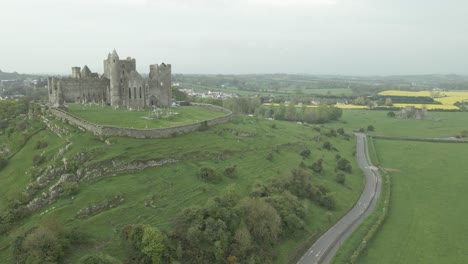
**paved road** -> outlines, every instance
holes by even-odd
[[[366,184],[360,198],[353,208],[332,227],[316,241],[314,245],[306,252],[298,263],[299,264],[326,264],[330,262],[340,246],[359,225],[372,211],[380,195],[381,189],[381,177],[376,168],[369,164],[366,157],[367,150],[365,142],[366,138],[365,134],[356,133],[357,143],[356,154],[358,163],[366,178]]]

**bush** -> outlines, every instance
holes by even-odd
[[[86,255],[81,258],[80,259],[78,263],[81,264],[117,264],[121,262],[112,257],[108,255],[96,254],[88,254],[90,255]]]
[[[37,140],[35,147],[36,149],[40,149],[44,148],[48,146],[48,143],[44,141],[39,140],[38,142]]]
[[[306,150],[302,150],[300,153],[301,156],[305,158],[309,157],[311,153],[312,152],[308,149],[304,149]]]
[[[63,187],[63,190],[62,195],[66,197],[69,196],[77,194],[79,190],[79,186],[78,183],[72,182],[66,182],[68,183],[64,183],[62,189]]]
[[[273,161],[273,154],[271,153],[269,153],[266,158],[268,161]]]
[[[338,128],[337,131],[338,134],[343,135],[344,135],[344,129],[342,128]]]
[[[347,160],[343,158],[342,158],[338,160],[337,164],[337,168],[340,170],[351,173],[352,171],[352,167],[351,163]]]
[[[390,110],[387,114],[388,117],[393,118],[396,116],[395,112],[391,111]]]
[[[41,164],[45,161],[45,156],[36,154],[36,155],[33,156],[33,165],[36,166],[40,165]]]
[[[207,167],[203,167],[199,169],[198,177],[199,179],[205,182],[212,183],[217,183],[221,182],[222,179],[220,175],[218,175],[214,169]]]
[[[336,175],[336,179],[335,179],[337,183],[342,184],[346,183],[345,182],[346,177],[344,173],[341,172]]]
[[[224,175],[230,178],[237,178],[237,165],[233,165],[232,167],[229,167],[224,170]]]
[[[320,159],[318,160],[308,167],[312,170],[317,173],[321,173],[323,169],[323,164],[322,166],[323,160],[324,159]]]
[[[323,148],[329,150],[331,150],[332,146],[333,145],[329,142],[327,141],[323,143]]]
[[[336,206],[336,202],[335,198],[332,194],[328,193],[321,197],[319,202],[321,206],[322,206],[329,210],[333,210]]]
[[[369,125],[367,128],[367,131],[372,132],[374,131],[374,126],[373,125]]]
[[[7,166],[8,162],[8,160],[4,158],[0,157],[0,170],[4,169],[3,168]]]

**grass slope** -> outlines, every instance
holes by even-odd
[[[69,104],[69,112],[72,114],[99,125],[105,125],[138,128],[161,128],[189,124],[194,123],[224,115],[224,113],[211,111],[203,108],[192,106],[188,106],[172,108],[172,112],[179,113],[168,118],[155,119],[151,120],[144,119],[143,117],[148,116],[150,111],[130,111],[126,109],[114,109],[111,107],[103,107],[95,105],[93,106],[77,104]]]
[[[357,199],[363,186],[363,178],[354,160],[353,154],[355,146],[355,139],[348,141],[340,137],[332,138],[322,136],[319,142],[313,139],[320,134],[311,127],[291,123],[240,117],[233,122],[215,126],[206,131],[165,139],[138,139],[122,137],[107,138],[113,145],[104,144],[104,138],[100,138],[53,120],[56,125],[72,130],[71,134],[59,137],[47,130],[36,134],[0,174],[1,191],[13,197],[20,192],[31,178],[27,173],[33,156],[43,150],[50,161],[57,151],[72,141],[74,145],[63,156],[69,160],[79,152],[93,153],[96,157],[85,166],[104,161],[127,161],[172,158],[178,160],[178,163],[137,171],[125,171],[81,183],[79,193],[73,197],[61,198],[53,204],[47,206],[16,224],[8,235],[0,237],[0,259],[5,263],[13,263],[12,245],[15,238],[29,228],[50,218],[63,222],[69,228],[76,227],[92,237],[89,242],[66,253],[66,263],[76,263],[84,253],[100,252],[114,256],[123,261],[128,257],[128,248],[119,237],[120,228],[128,224],[142,223],[152,225],[164,230],[171,229],[173,217],[185,207],[199,205],[204,205],[208,199],[224,192],[232,183],[241,196],[247,196],[256,182],[268,182],[272,178],[286,176],[303,161],[307,166],[320,158],[324,158],[324,173],[314,176],[313,181],[330,189],[336,197],[337,208],[327,217],[326,210],[311,202],[302,201],[308,208],[306,218],[306,229],[281,241],[276,247],[277,263],[287,263],[291,253],[312,234],[323,232],[346,211]],[[345,186],[335,183],[335,155],[339,152],[320,149],[324,141],[329,141],[338,149],[341,156],[346,158],[352,162],[354,172],[348,175]],[[226,168],[237,164],[238,174],[237,180],[224,177],[220,184],[208,184],[197,179],[196,174],[201,166],[210,166],[220,173]],[[116,195],[124,195],[125,201],[122,205],[85,219],[78,219],[74,216],[79,210]],[[49,147],[42,150],[34,150],[35,144],[39,139],[49,142]],[[304,159],[299,155],[300,151],[307,148],[313,152],[309,158]],[[145,202],[154,197],[156,208],[146,207]],[[245,137],[237,136],[236,132],[255,133],[255,136]],[[268,161],[265,157],[273,153],[273,161]],[[5,209],[5,203],[0,203],[0,210]],[[40,168],[49,165],[45,162]]]
[[[460,161],[466,152],[466,145],[460,144],[428,143],[375,140],[376,147],[383,166],[400,170],[399,172],[391,172],[393,187],[391,206],[388,217],[380,232],[370,244],[366,255],[362,257],[360,263],[464,263],[468,262],[466,233],[468,226],[466,222],[467,212],[465,202],[468,198],[466,190],[468,179],[463,172],[468,171],[468,164]]]

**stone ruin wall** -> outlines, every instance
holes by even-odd
[[[213,111],[225,113],[227,115],[191,124],[166,128],[146,129],[137,129],[121,127],[107,126],[98,125],[85,120],[59,109],[51,107],[50,112],[57,117],[63,120],[67,120],[71,124],[80,127],[97,135],[114,136],[125,136],[137,138],[159,138],[170,137],[175,135],[188,133],[196,131],[202,128],[224,123],[228,122],[232,116],[232,112],[224,108],[217,106],[205,104],[192,103],[193,106],[201,107]]]

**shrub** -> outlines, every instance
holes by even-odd
[[[0,170],[1,170],[5,167],[7,166],[8,162],[8,160],[2,157],[0,157]]]
[[[351,173],[352,171],[352,167],[351,163],[347,160],[343,158],[342,158],[338,160],[337,164],[337,168],[340,170]]]
[[[341,172],[336,175],[336,179],[335,179],[337,183],[342,184],[346,183],[345,182],[346,177],[344,173]]]
[[[374,131],[374,126],[373,125],[369,125],[367,128],[367,131],[371,132]]]
[[[329,150],[331,150],[332,146],[333,145],[329,142],[327,141],[323,143],[323,148]]]
[[[62,195],[65,196],[69,196],[77,194],[79,190],[79,186],[78,183],[72,182],[66,182],[68,183],[64,183],[62,187],[63,190]]]
[[[81,258],[80,259],[78,263],[81,264],[115,264],[120,263],[119,261],[112,257],[108,255],[98,254],[88,254],[90,255],[86,255]]]
[[[233,165],[232,167],[229,167],[224,170],[224,175],[230,178],[237,178],[237,165]]]
[[[205,182],[212,183],[218,183],[222,180],[221,176],[216,173],[214,169],[207,167],[203,167],[199,169],[198,177],[199,179]]]
[[[33,156],[33,165],[36,166],[40,165],[41,164],[45,161],[45,156],[36,154],[36,155]]]
[[[337,131],[338,134],[343,135],[344,135],[344,129],[342,128],[338,128]]]
[[[395,112],[391,111],[390,110],[387,114],[388,117],[393,118],[396,116]]]
[[[300,153],[301,156],[305,158],[309,157],[311,153],[312,152],[308,149],[304,149],[306,150],[302,150]]]
[[[48,146],[48,143],[44,141],[39,140],[38,142],[37,140],[35,147],[36,149],[40,149],[44,148]]]
[[[323,169],[323,164],[322,166],[323,160],[324,159],[320,159],[318,160],[308,167],[312,170],[317,173],[321,173]]]
[[[329,210],[333,210],[336,206],[336,202],[335,198],[332,194],[328,193],[321,197],[319,202],[321,206],[322,206]]]
[[[269,153],[266,158],[268,161],[273,161],[273,154],[271,153]]]

